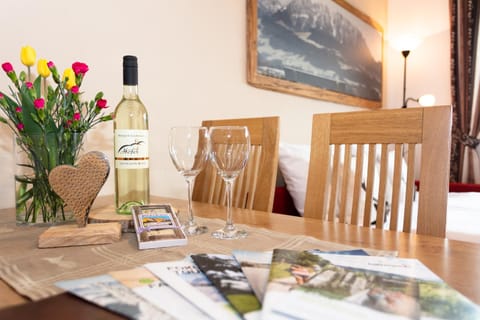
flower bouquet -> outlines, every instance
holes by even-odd
[[[15,174],[17,221],[27,223],[47,222],[51,223],[63,221],[67,219],[63,201],[52,189],[49,183],[48,178],[50,171],[57,166],[63,164],[74,165],[80,151],[85,133],[91,128],[100,123],[112,119],[111,114],[103,114],[107,104],[102,92],[98,92],[92,101],[83,101],[80,88],[85,75],[89,69],[85,63],[79,62],[73,63],[71,67],[66,69],[61,78],[54,63],[40,58],[37,63],[38,76],[34,77],[29,69],[36,64],[36,52],[31,46],[22,47],[20,55],[21,61],[27,68],[27,72],[21,71],[18,75],[10,62],[2,63],[2,68],[13,84],[9,89],[9,94],[0,90],[0,109],[5,114],[0,116],[0,121],[6,124],[13,131],[17,146],[26,154],[26,161],[22,161],[16,165],[29,170],[29,174]]]

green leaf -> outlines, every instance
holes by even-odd
[[[40,76],[38,76],[35,80],[33,84],[35,92],[37,97],[41,97],[41,81],[42,77]]]
[[[23,71],[21,71],[19,75],[19,78],[21,82],[25,82],[26,78],[26,73]]]
[[[13,109],[12,111],[14,111],[14,110],[18,105],[18,103],[7,95],[5,94],[4,93],[4,98],[9,107]]]
[[[29,191],[24,192],[21,196],[17,198],[16,202],[16,206],[20,206],[25,203],[28,199],[32,198],[33,194],[33,190],[31,189],[27,190]]]
[[[22,105],[22,109],[24,128],[24,134],[29,136],[42,134],[42,129],[38,122],[38,117],[36,122],[32,115],[36,115],[36,110],[34,107],[33,100],[28,90],[25,86],[22,86],[20,92],[20,98]]]
[[[110,115],[103,116],[99,119],[103,122],[104,121],[109,121],[113,119],[113,115],[112,114],[108,114]]]
[[[47,134],[46,143],[48,152],[49,160],[48,167],[48,171],[52,170],[55,167],[59,164],[59,160],[58,143],[56,131],[52,131],[54,132],[48,132]]]

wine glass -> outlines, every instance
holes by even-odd
[[[200,226],[195,222],[192,204],[192,199],[193,185],[196,177],[205,166],[207,160],[209,155],[209,136],[207,127],[171,127],[169,135],[169,153],[173,163],[178,171],[186,180],[188,189],[188,216],[187,221],[181,226],[187,235],[197,235],[205,233],[208,229],[206,226]]]
[[[231,210],[232,204],[232,189],[234,181],[241,172],[247,163],[249,157],[250,147],[250,135],[247,127],[241,126],[221,126],[219,127],[211,127],[209,133],[210,133],[211,149],[210,156],[218,174],[222,177],[226,184],[227,208],[227,215],[226,224],[223,228],[213,232],[212,237],[220,239],[235,239],[247,237],[247,231],[237,229],[233,223]]]

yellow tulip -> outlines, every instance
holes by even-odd
[[[66,78],[66,83],[65,85],[68,90],[69,90],[74,86],[76,85],[75,76],[75,74],[72,68],[66,68],[63,74],[63,80],[65,81]]]
[[[49,67],[48,69],[47,60],[45,59],[39,59],[37,64],[37,68],[39,75],[40,75],[44,78],[45,78],[49,77],[51,73]]]
[[[35,63],[36,57],[36,53],[34,49],[30,46],[25,46],[21,48],[21,54],[20,52],[21,61],[25,66],[29,67],[34,65]]]

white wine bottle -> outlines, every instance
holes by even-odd
[[[143,205],[149,203],[149,157],[148,116],[146,108],[140,100],[138,94],[138,68],[137,57],[128,55],[123,57],[123,96],[115,110],[114,121],[115,193],[115,204],[117,213],[124,214],[131,214],[131,207],[134,205]]]

